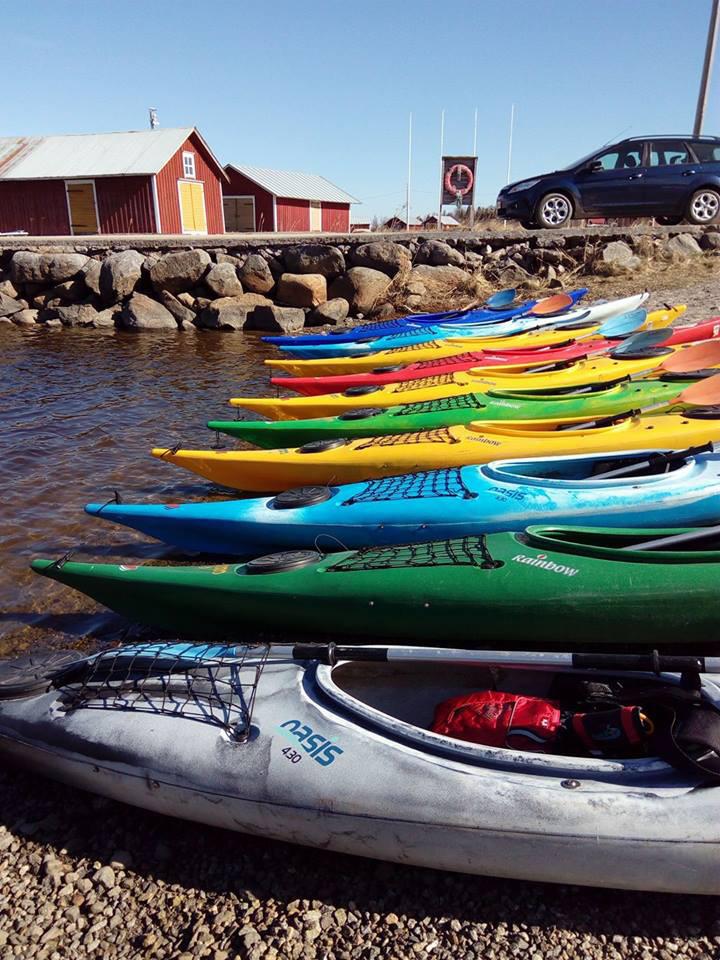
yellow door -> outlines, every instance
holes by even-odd
[[[71,230],[74,235],[89,234],[95,234],[99,233],[95,200],[94,183],[90,181],[71,181],[66,183],[66,188],[70,218]]]
[[[203,184],[199,182],[187,181],[179,181],[182,233],[207,233],[207,226]]]
[[[320,201],[310,201],[310,231],[322,231],[322,209]]]

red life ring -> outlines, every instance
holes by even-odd
[[[450,167],[445,174],[444,182],[445,190],[449,193],[464,196],[470,192],[473,188],[474,178],[472,170],[465,164],[458,163]],[[467,187],[458,187],[453,184],[453,177],[456,175],[467,177]]]

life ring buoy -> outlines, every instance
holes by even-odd
[[[465,164],[457,163],[451,166],[446,172],[444,180],[445,190],[449,193],[456,195],[465,196],[472,190],[474,183],[474,176],[470,167]],[[452,181],[456,177],[467,177],[467,186],[463,187],[457,186]]]

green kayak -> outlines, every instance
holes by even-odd
[[[359,637],[370,642],[379,637],[471,647],[512,644],[552,646],[574,644],[683,644],[715,641],[720,627],[720,538],[695,529],[693,542],[681,546],[637,548],[658,538],[687,531],[531,526],[523,533],[501,533],[327,555],[305,550],[275,554],[245,563],[210,566],[137,566],[37,560],[31,566],[37,572],[67,584],[133,620],[188,636],[242,640],[244,629]]]
[[[671,403],[685,385],[693,381],[687,377],[683,381],[657,379],[633,382],[625,380],[611,385],[600,385],[565,393],[540,393],[494,390],[484,394],[474,393],[381,409],[369,407],[345,412],[342,416],[301,420],[265,421],[208,421],[208,427],[266,449],[295,448],[316,440],[340,438],[357,438],[413,432],[469,423],[476,420],[531,420],[593,417],[617,414],[656,404]]]

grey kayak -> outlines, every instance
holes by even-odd
[[[20,765],[84,789],[149,810],[215,826],[355,855],[446,870],[538,881],[698,894],[720,894],[720,789],[700,789],[700,779],[653,758],[620,760],[533,754],[460,742],[429,731],[435,705],[448,697],[490,686],[500,677],[504,687],[542,695],[550,673],[522,670],[491,671],[475,664],[433,662],[433,654],[447,659],[448,651],[422,650],[427,662],[341,662],[333,666],[292,659],[286,648],[234,648],[231,658],[210,648],[186,670],[174,674],[164,659],[173,648],[158,643],[129,661],[126,648],[121,673],[115,667],[102,679],[108,654],[95,658],[99,672],[73,680],[72,672],[49,691],[40,671],[36,683],[0,683],[0,754]],[[705,674],[702,687],[706,698],[720,705],[720,688],[714,678]],[[145,667],[154,657],[154,675]]]

